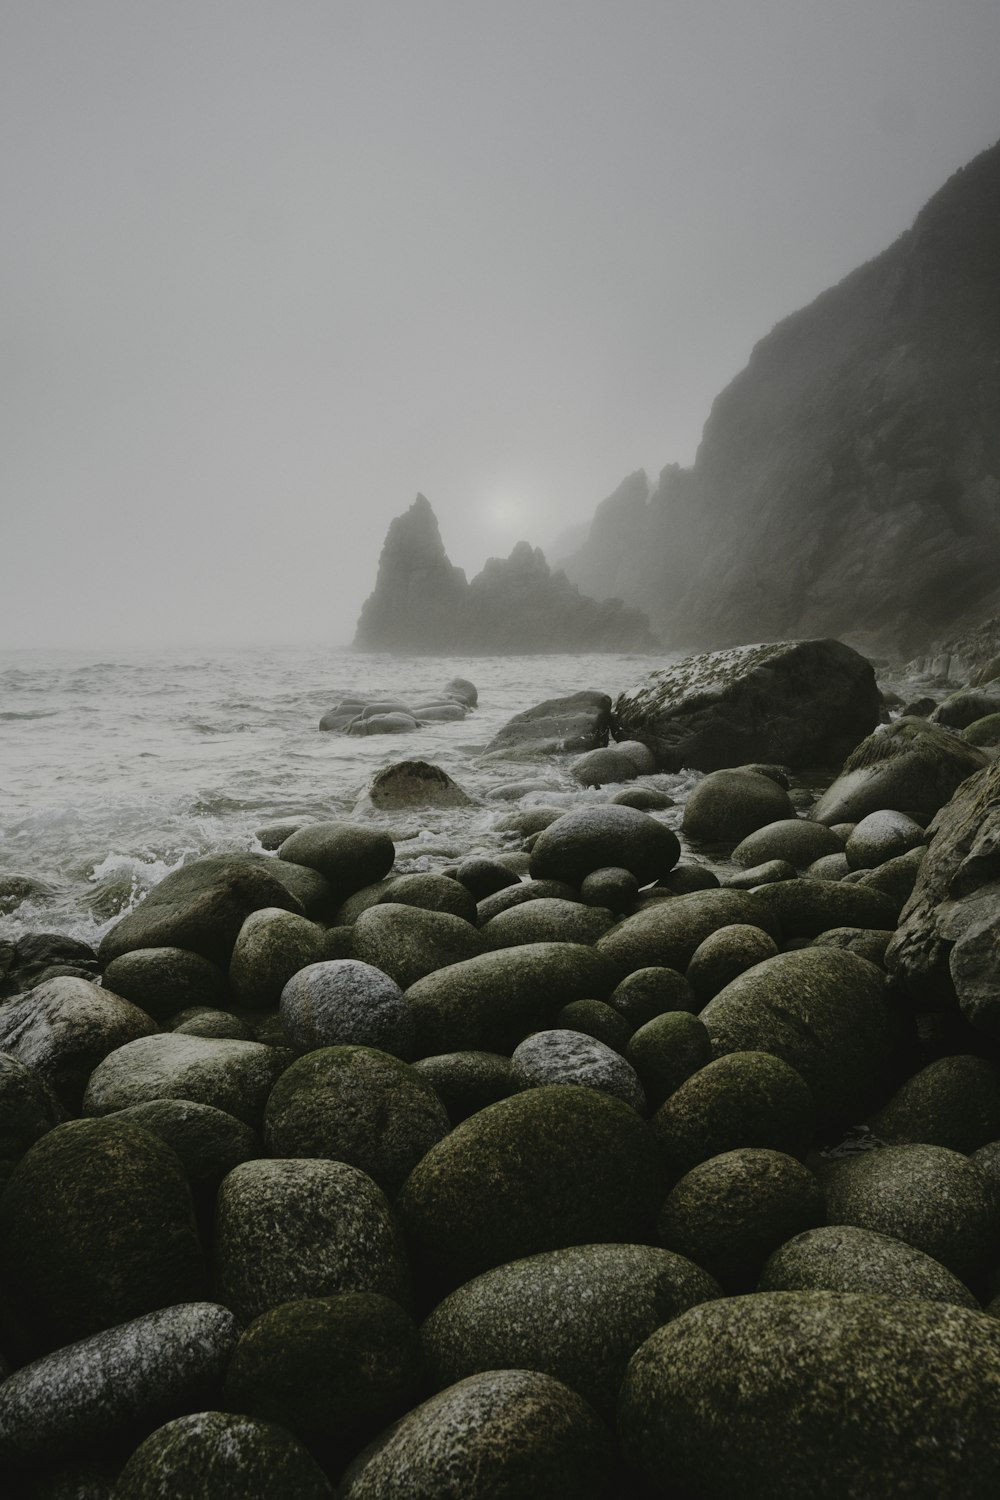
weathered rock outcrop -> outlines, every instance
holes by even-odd
[[[633,475],[598,509],[587,542],[565,565],[570,578],[593,593],[614,593],[646,609],[670,646],[703,648],[770,636],[843,634],[913,653],[998,611],[997,563],[1000,547],[1000,300],[1000,149],[997,144],[952,177],[890,248],[780,324],[755,347],[748,365],[715,401],[693,469],[666,468],[648,501],[644,475]]]
[[[426,498],[419,494],[410,509],[391,523],[380,560],[375,589],[361,609],[354,646],[365,651],[449,652],[480,654],[653,650],[657,647],[646,618],[639,610],[625,608],[617,597],[600,601],[586,596],[560,571],[552,572],[540,550],[520,541],[507,559],[491,559],[471,582],[448,561],[433,511]]]

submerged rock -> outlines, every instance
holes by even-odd
[[[499,759],[534,759],[539,756],[589,751],[607,744],[611,711],[611,698],[602,692],[585,690],[563,697],[546,700],[512,717],[487,745],[484,754]]]
[[[368,794],[373,805],[381,809],[397,809],[402,807],[423,806],[454,807],[471,805],[473,800],[441,767],[420,760],[409,760],[393,763],[377,771],[368,788]]]

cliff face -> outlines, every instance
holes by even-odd
[[[911,652],[995,610],[1000,602],[1000,149],[997,145],[954,176],[892,247],[775,328],[754,350],[748,366],[715,401],[692,471],[668,468],[648,501],[641,498],[639,476],[632,476],[598,509],[587,542],[565,566],[571,578],[594,592],[615,592],[646,609],[670,647],[723,646],[750,639],[834,635]]]
[[[642,612],[624,607],[619,599],[596,600],[587,597],[559,571],[551,572],[541,551],[519,542],[508,559],[491,559],[471,582],[448,561],[433,512],[421,494],[408,511],[391,523],[380,560],[375,589],[361,609],[354,645],[359,650],[481,654],[653,650],[658,647]]]

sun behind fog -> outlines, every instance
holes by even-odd
[[[507,492],[490,497],[484,504],[483,511],[485,520],[494,531],[507,533],[522,527],[531,519],[531,507],[522,499]]]

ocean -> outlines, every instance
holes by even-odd
[[[235,649],[18,650],[0,653],[0,874],[30,877],[41,889],[0,910],[0,939],[41,931],[65,934],[93,944],[167,872],[205,853],[260,849],[256,831],[274,821],[363,817],[389,829],[397,843],[397,871],[437,870],[465,852],[497,852],[517,845],[493,826],[512,806],[606,800],[608,791],[585,791],[568,775],[568,757],[482,766],[476,756],[508,718],[546,698],[588,688],[616,694],[671,658],[639,655],[444,657],[361,655],[317,645]],[[427,725],[414,734],[351,738],[318,730],[319,718],[346,692],[424,702],[455,676],[468,678],[479,688],[479,706],[464,722]],[[478,801],[471,808],[379,814],[364,803],[364,791],[377,768],[408,757],[437,763]],[[676,828],[683,799],[697,772],[651,779],[679,800],[660,817]],[[535,787],[510,801],[504,788],[527,781]]]

